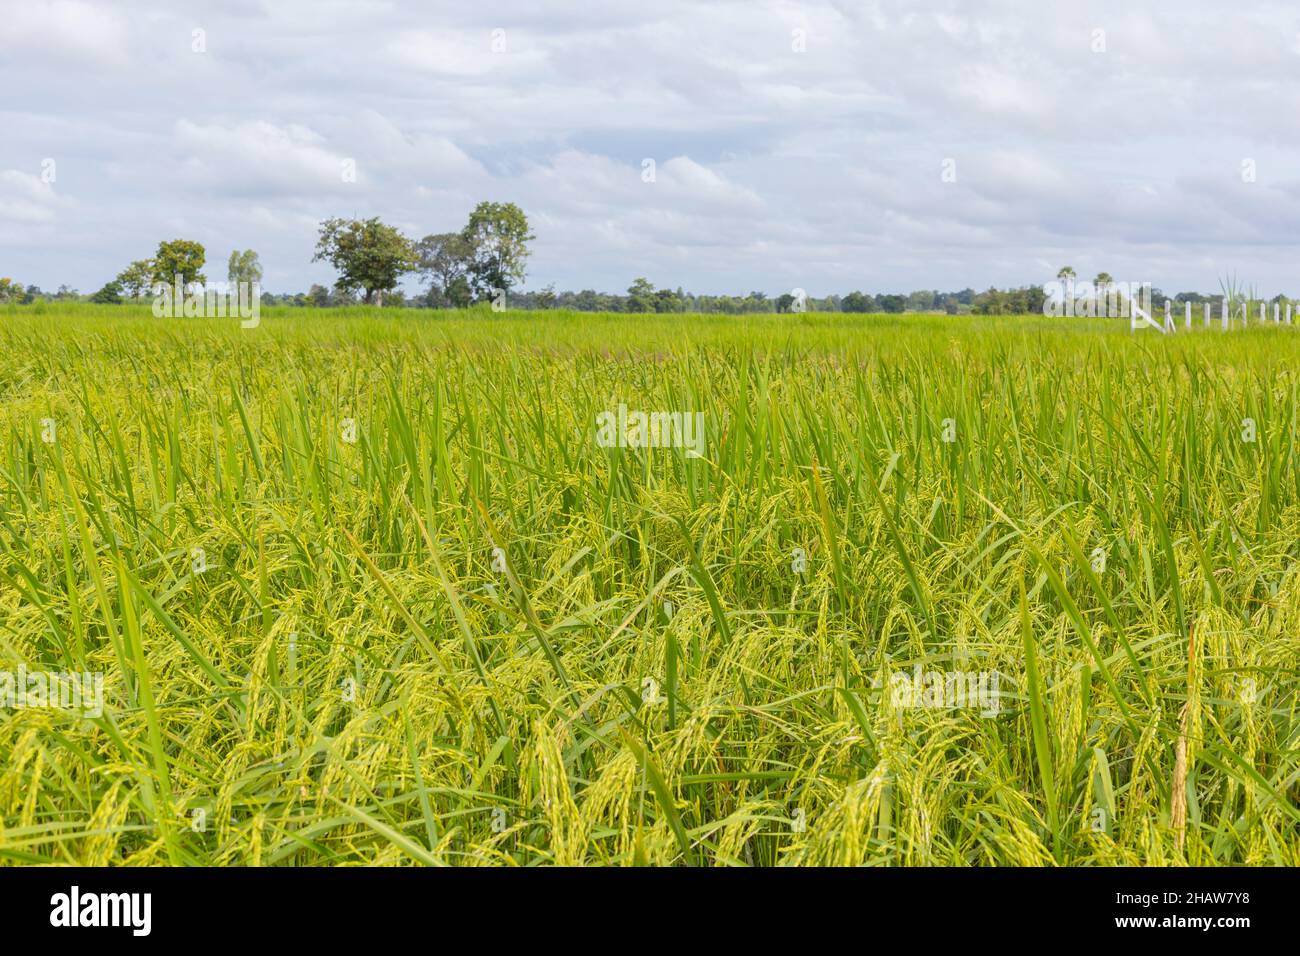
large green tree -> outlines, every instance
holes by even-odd
[[[528,243],[536,237],[530,232],[527,218],[522,209],[513,203],[480,202],[472,212],[462,235],[474,250],[468,274],[470,285],[479,300],[492,298],[498,291],[506,291],[524,280],[526,261],[529,254]]]
[[[396,288],[402,275],[417,268],[418,260],[414,244],[397,229],[382,222],[377,218],[354,220],[331,218],[321,223],[316,251],[312,261],[328,261],[339,271],[339,277],[334,286],[342,292],[364,291],[366,303],[382,306],[384,294]]]
[[[115,281],[120,285],[122,293],[131,299],[138,299],[148,295],[154,283],[155,266],[153,260],[147,259],[134,261],[117,276]]]
[[[206,261],[204,245],[195,241],[178,239],[160,242],[153,261],[153,281],[171,284],[179,276],[183,289],[194,283],[206,283],[206,276],[201,271]]]
[[[429,283],[430,303],[436,306],[463,307],[469,305],[472,295],[470,280],[470,271],[473,265],[475,248],[464,232],[427,235],[416,244],[420,272]]]
[[[626,310],[631,313],[655,312],[655,288],[651,282],[643,277],[637,277],[627,290]]]

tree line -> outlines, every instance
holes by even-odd
[[[328,261],[338,273],[332,292],[315,285],[310,295],[310,305],[334,305],[361,302],[383,307],[386,296],[397,296],[397,304],[405,304],[397,285],[410,273],[420,273],[427,287],[420,301],[437,307],[465,307],[485,301],[499,301],[523,281],[532,235],[525,213],[514,203],[480,202],[471,213],[465,226],[459,232],[431,234],[416,241],[377,218],[360,219],[328,218],[320,224],[313,261]],[[206,249],[195,240],[178,239],[160,242],[153,257],[132,262],[100,289],[86,298],[64,285],[54,296],[10,278],[0,278],[0,303],[29,303],[40,299],[85,300],[106,305],[148,297],[157,285],[206,286]],[[260,285],[264,274],[257,253],[252,249],[232,252],[226,269],[229,286]],[[263,302],[276,302],[278,297],[263,293]]]
[[[385,295],[394,295],[403,276],[418,272],[427,284],[426,301],[437,307],[464,307],[484,301],[499,301],[524,280],[530,242],[533,238],[525,212],[513,203],[481,202],[473,209],[465,226],[458,232],[430,234],[415,242],[377,218],[362,220],[329,219],[322,223],[313,261],[329,261],[340,274],[334,288],[336,295],[351,298],[360,294],[365,303],[383,306]]]
[[[969,287],[958,291],[919,290],[904,294],[855,291],[818,298],[796,295],[796,290],[772,296],[757,290],[744,295],[696,295],[680,288],[659,288],[642,276],[634,280],[624,295],[592,291],[556,291],[553,284],[536,291],[521,291],[533,236],[526,214],[515,203],[479,202],[460,231],[430,234],[416,241],[377,218],[359,219],[328,218],[320,224],[313,261],[328,261],[339,274],[331,289],[315,284],[306,293],[262,294],[262,304],[320,308],[367,304],[378,307],[463,308],[485,303],[520,309],[562,309],[593,312],[750,314],[797,311],[863,313],[942,312],[950,314],[1035,314],[1043,312],[1047,293],[1041,285],[977,292]],[[86,297],[63,285],[56,294],[0,277],[0,303],[81,300],[109,304],[146,298],[158,283],[207,284],[205,247],[194,240],[161,241],[153,257],[134,261],[98,291]],[[240,283],[259,286],[264,273],[255,250],[232,251],[227,266],[227,283],[236,289]],[[1169,299],[1177,306],[1219,301],[1219,296],[1186,291],[1171,297],[1153,288],[1152,302]],[[413,273],[422,278],[421,292],[409,296],[398,288],[403,279]],[[1099,272],[1091,286],[1104,291],[1115,283],[1109,273]],[[1076,280],[1075,269],[1065,265],[1056,274],[1060,281]],[[1280,295],[1269,301],[1290,301]]]

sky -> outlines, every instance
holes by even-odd
[[[477,201],[515,201],[527,212],[535,234],[525,287],[623,292],[636,277],[698,293],[900,291],[1042,284],[1068,263],[1085,279],[1100,271],[1167,290],[1214,292],[1229,274],[1264,293],[1300,294],[1300,5],[1273,2],[988,0],[828,0],[824,2],[605,0],[599,3],[228,0],[218,3],[61,0],[0,0],[0,274],[53,291],[63,283],[89,293],[169,238],[197,239],[207,247],[209,279],[222,279],[231,249],[257,249],[269,292],[295,292],[334,281],[329,265],[311,262],[321,219],[380,216],[414,238],[459,229]]]

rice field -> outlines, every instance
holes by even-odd
[[[1300,332],[1286,328],[1134,335],[1114,320],[813,314],[751,317],[268,309],[254,330],[233,320],[153,319],[147,307],[0,307],[0,671],[102,675],[102,709],[16,705],[0,710],[0,859],[10,864],[157,865],[638,865],[795,866],[1300,865],[1300,459]],[[617,408],[702,417],[702,454],[687,447],[606,447],[595,422]]]

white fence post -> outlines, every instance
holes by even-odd
[[[1163,332],[1168,331],[1154,319],[1153,313],[1155,308],[1151,300],[1151,291],[1149,283],[1134,283],[1131,288],[1132,292],[1129,299],[1130,311],[1130,331],[1135,331],[1147,324]]]
[[[1126,297],[1123,304],[1129,309],[1131,331],[1137,331],[1140,327],[1149,326],[1155,328],[1166,334],[1177,332],[1177,325],[1174,316],[1174,300],[1165,299],[1163,321],[1155,317],[1156,307],[1151,301],[1148,284],[1133,283],[1133,294]],[[1293,302],[1279,299],[1272,302],[1272,320],[1275,325],[1285,324],[1289,326],[1293,323]],[[1222,331],[1227,332],[1233,327],[1234,312],[1229,296],[1225,295],[1220,298],[1220,324]],[[1194,330],[1193,303],[1186,300],[1183,311],[1183,326],[1186,331]],[[1250,298],[1240,303],[1240,320],[1242,329],[1249,328],[1251,316]],[[1209,329],[1214,323],[1214,309],[1211,300],[1202,303],[1204,328]],[[1260,300],[1258,308],[1258,322],[1263,325],[1268,325],[1268,302]],[[1300,322],[1300,305],[1294,311]]]

